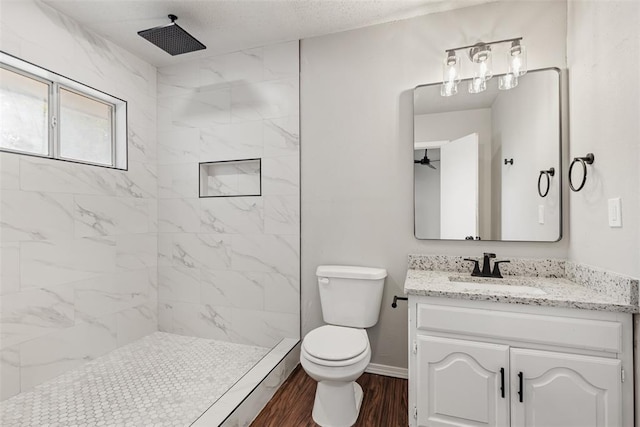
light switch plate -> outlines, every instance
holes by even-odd
[[[621,214],[621,198],[612,198],[608,200],[608,221],[610,227],[622,227]]]
[[[545,222],[545,206],[543,205],[539,205],[538,208],[538,223],[540,224],[544,224]]]

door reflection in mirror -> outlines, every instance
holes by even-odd
[[[544,69],[529,72],[513,90],[498,91],[497,79],[490,80],[486,91],[478,94],[460,93],[454,97],[444,98],[440,96],[438,83],[416,87],[414,91],[414,194],[415,236],[420,239],[464,240],[472,235],[475,239],[513,241],[558,241],[561,236],[561,173],[556,173],[550,180],[549,191],[545,198],[539,196],[537,185],[540,170],[551,167],[560,172],[561,162],[560,77],[558,69]]]

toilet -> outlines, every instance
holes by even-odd
[[[366,329],[373,326],[378,322],[385,278],[387,274],[386,269],[365,267],[328,265],[318,267],[316,272],[324,321],[328,324],[310,331],[304,338],[301,347],[301,365],[308,375],[318,382],[312,415],[315,422],[322,427],[351,427],[357,420],[363,396],[362,388],[355,381],[365,370],[371,360],[371,350]]]

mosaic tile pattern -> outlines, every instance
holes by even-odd
[[[0,424],[5,427],[40,426],[61,427],[76,426],[188,426],[228,389],[270,351],[266,348],[156,332],[128,345],[115,350],[76,369],[0,403]]]
[[[211,427],[215,426],[236,427],[248,427],[279,387],[283,383],[298,364],[300,359],[300,344],[298,339],[285,338],[264,357],[241,379],[199,418],[190,427]]]

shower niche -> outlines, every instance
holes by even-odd
[[[229,197],[252,196],[261,196],[261,158],[247,159],[209,162],[199,163],[199,195],[201,198],[208,197]]]

